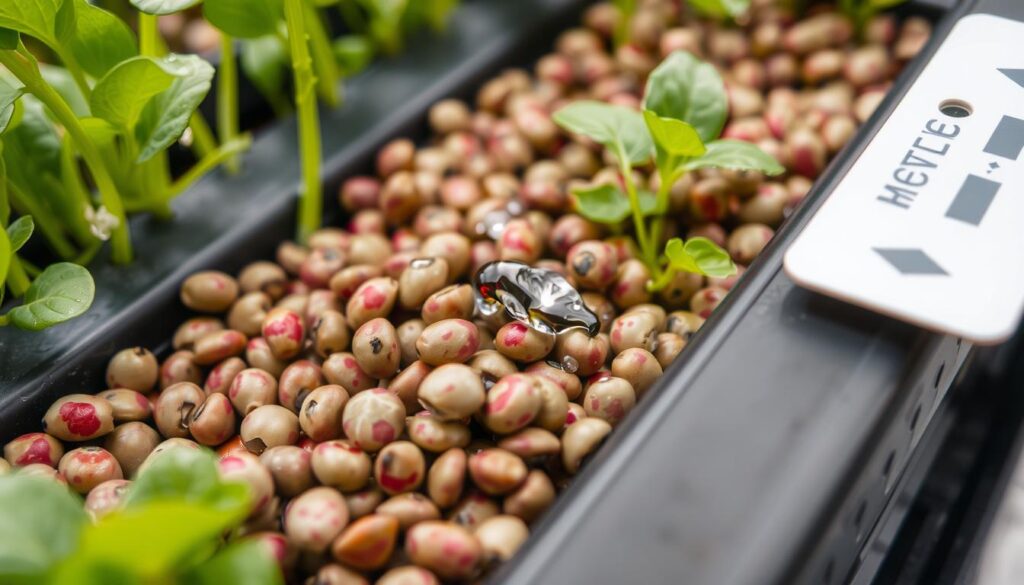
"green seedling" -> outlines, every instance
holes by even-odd
[[[280,570],[258,541],[242,540],[223,545],[223,535],[237,530],[251,509],[248,486],[219,479],[213,453],[179,447],[168,450],[153,458],[127,490],[123,507],[90,523],[80,498],[54,480],[16,474],[0,478],[0,506],[6,511],[0,518],[0,582],[17,584],[28,583],[47,585],[99,585],[113,583],[209,584],[242,583],[257,585],[278,585],[284,583]]]
[[[651,272],[650,291],[665,288],[676,272],[683,271],[718,277],[735,274],[736,268],[726,252],[706,238],[693,238],[685,242],[676,237],[660,248],[663,226],[671,188],[686,173],[705,168],[721,168],[764,172],[772,176],[785,170],[780,164],[753,144],[735,140],[718,139],[727,119],[728,101],[722,80],[714,67],[685,52],[678,51],[667,57],[652,74],[647,83],[642,113],[629,108],[592,101],[574,102],[555,113],[554,120],[566,130],[590,138],[613,153],[619,164],[621,185],[599,185],[573,191],[578,212],[590,220],[618,228],[625,220],[632,218],[633,233],[640,258]],[[633,168],[650,166],[652,162],[660,180],[657,193],[639,189],[633,178]]]

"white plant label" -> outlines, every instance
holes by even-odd
[[[1024,23],[990,15],[965,16],[954,28],[893,113],[787,252],[784,266],[792,279],[802,286],[931,329],[942,331],[982,344],[1002,342],[1014,332],[1024,310],[1024,98]]]

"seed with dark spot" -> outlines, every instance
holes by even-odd
[[[585,252],[580,254],[573,266],[577,273],[581,275],[586,275],[593,266],[596,260],[591,252]]]
[[[380,339],[375,337],[370,340],[371,349],[374,354],[379,354],[383,346],[383,345]]]

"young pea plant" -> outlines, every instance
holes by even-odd
[[[722,80],[712,65],[700,61],[690,53],[678,51],[668,56],[648,78],[642,113],[626,107],[585,100],[569,104],[555,113],[554,120],[567,131],[584,136],[600,144],[613,153],[618,162],[622,186],[606,184],[574,190],[578,212],[590,220],[617,228],[631,216],[639,256],[653,276],[647,287],[653,292],[665,288],[677,272],[691,272],[718,277],[735,274],[736,268],[727,252],[706,238],[692,238],[685,242],[679,238],[669,240],[663,250],[659,249],[671,189],[686,173],[707,168],[720,168],[763,172],[772,176],[785,170],[780,164],[753,144],[735,140],[718,139],[727,118],[728,101]],[[633,177],[633,168],[650,166],[653,159],[660,186],[655,194],[639,188]]]
[[[100,585],[112,583],[205,584],[238,583],[257,585],[283,585],[280,569],[258,540],[242,540],[224,545],[222,535],[237,530],[251,509],[249,489],[245,484],[224,481],[219,477],[213,453],[180,447],[156,455],[127,489],[122,506],[91,523],[80,498],[55,481],[16,473],[0,478],[0,504],[5,512],[0,518],[0,581],[7,583],[30,583],[46,585]]]
[[[839,10],[849,17],[854,24],[859,35],[862,35],[867,25],[875,15],[904,3],[907,0],[839,0],[838,5]]]

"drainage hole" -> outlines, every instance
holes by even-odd
[[[910,431],[914,431],[918,423],[919,418],[921,413],[921,404],[919,403],[916,407],[910,421]]]

